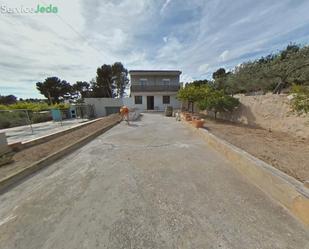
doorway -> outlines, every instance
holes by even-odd
[[[154,110],[154,96],[147,96],[147,110]]]

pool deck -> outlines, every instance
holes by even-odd
[[[52,121],[34,124],[33,125],[32,124],[33,134],[31,128],[29,125],[5,129],[1,129],[0,132],[5,132],[6,134],[7,140],[9,144],[17,142],[24,142],[48,135],[65,130],[78,126],[87,121],[89,121],[86,119],[68,119],[70,120],[65,120],[61,122],[56,122]]]

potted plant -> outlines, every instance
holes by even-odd
[[[192,121],[192,125],[196,128],[203,128],[204,124],[205,120],[204,122],[204,119],[202,119],[194,118]]]
[[[192,115],[190,113],[186,113],[185,116],[185,120],[188,121],[192,121]]]

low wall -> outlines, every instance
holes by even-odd
[[[121,107],[123,104],[123,100],[120,98],[85,98],[85,103],[88,104],[93,105],[95,108],[95,113],[96,117],[103,117],[107,115],[106,111],[106,107]]]
[[[12,161],[13,153],[8,145],[5,133],[0,132],[0,167]]]
[[[119,107],[119,108],[124,105],[128,106],[130,109],[134,109],[135,111],[135,115],[147,110],[147,99],[146,97],[149,93],[148,94],[144,93],[139,93],[139,95],[143,97],[143,104],[139,105],[140,104],[134,104],[134,96],[132,97],[118,98],[85,98],[85,103],[89,105],[93,105],[95,110],[95,113],[96,117],[103,117],[108,115],[107,110],[107,108]],[[170,96],[170,104],[163,104],[162,101],[162,97],[165,93],[154,93],[156,94],[151,93],[154,97],[155,110],[158,111],[164,111],[167,105],[168,106],[173,106],[174,109],[179,109],[181,103],[176,99],[176,95],[171,93],[167,93],[165,94]]]
[[[298,116],[291,111],[290,105],[290,101],[288,95],[282,94],[279,95],[271,94],[252,96],[246,96],[242,94],[240,95],[235,95],[240,101],[240,107],[232,113],[221,113],[217,115],[218,118],[235,122],[241,123],[255,127],[259,127],[270,130],[275,131],[279,131],[288,133],[292,135],[296,135],[302,137],[309,138],[309,115],[305,116]],[[211,112],[207,112],[208,115],[213,116],[215,115]]]
[[[0,155],[2,155],[2,154],[7,152],[9,149],[8,144],[5,133],[1,132],[0,135]]]
[[[202,138],[213,148],[216,150],[226,158],[236,170],[245,176],[248,180],[254,184],[270,197],[277,201],[286,208],[296,217],[306,225],[309,226],[309,188],[305,185],[268,164],[262,161],[243,150],[215,136],[205,129],[197,129],[187,122],[182,121],[187,125]]]

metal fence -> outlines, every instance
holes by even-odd
[[[31,119],[33,115],[29,110],[24,110],[20,109],[18,110],[0,110],[0,129],[12,128],[13,127],[29,125],[32,133],[33,131],[32,123]]]
[[[56,109],[44,111],[37,112],[30,110],[25,109],[7,110],[0,110],[0,130],[11,133],[21,133],[34,134],[47,132],[48,129],[57,129],[57,125],[62,126],[68,127],[95,117],[95,111],[92,105],[79,104],[81,105],[75,105],[68,109]],[[52,123],[44,123],[48,121],[55,121]],[[15,127],[17,129],[8,129]]]

